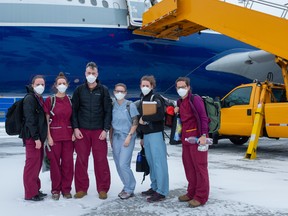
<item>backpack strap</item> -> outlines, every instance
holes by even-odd
[[[70,95],[66,94],[66,96],[68,97],[71,107],[72,105],[72,97]]]
[[[132,102],[133,101],[127,101],[126,108],[129,114],[129,115],[131,119],[130,106]]]
[[[197,110],[198,106],[197,108],[197,104],[195,107],[194,98],[195,97],[200,97],[202,101],[203,101],[202,97],[196,94],[192,94],[190,99],[191,105],[191,107],[194,112],[196,118],[198,130],[199,132],[199,136],[201,136],[203,134],[202,129],[202,125],[199,114]],[[204,106],[205,108],[205,103]]]
[[[53,117],[55,115],[53,111],[55,107],[56,103],[56,95],[55,94],[50,97],[51,99],[51,106],[50,113]],[[71,101],[70,102],[71,104]]]

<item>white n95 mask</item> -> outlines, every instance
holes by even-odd
[[[61,85],[57,86],[57,90],[61,93],[65,93],[67,89],[67,86],[63,84],[59,84]]]
[[[151,89],[145,86],[146,87],[141,88],[141,90],[144,96],[148,94],[150,94],[148,93],[152,90]]]
[[[43,93],[45,89],[43,85],[39,85],[33,88],[36,93],[40,95]]]
[[[120,92],[116,93],[113,95],[115,96],[117,100],[122,100],[125,96],[126,95]]]
[[[97,77],[91,74],[87,76],[86,75],[86,80],[91,84],[95,82],[97,78]]]
[[[184,97],[188,92],[188,89],[183,88],[179,88],[177,91],[177,92],[180,97]]]

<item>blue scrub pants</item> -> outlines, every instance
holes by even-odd
[[[167,196],[169,191],[169,178],[168,174],[167,155],[167,149],[166,144],[164,141],[162,132],[158,132],[154,133],[146,134],[144,136],[144,143],[145,153],[150,169],[151,188],[158,193],[162,195]]]
[[[135,133],[131,138],[131,140],[129,146],[127,147],[124,146],[124,143],[127,136],[126,134],[114,133],[113,134],[113,156],[117,171],[122,182],[124,186],[123,190],[129,194],[133,193],[136,185],[136,181],[133,173],[131,169],[131,164],[132,154],[134,149],[136,137]]]

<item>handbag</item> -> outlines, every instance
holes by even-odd
[[[168,143],[173,144],[181,144],[182,125],[181,120],[179,114],[178,114],[174,116],[173,120],[173,124],[171,129],[170,138],[170,142]]]
[[[145,150],[143,146],[140,147],[142,148],[140,152],[138,152],[136,160],[136,172],[143,172],[143,178],[141,184],[142,184],[145,179],[145,176],[150,174],[150,170],[145,154]]]

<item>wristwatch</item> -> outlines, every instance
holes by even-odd
[[[110,130],[107,129],[104,129],[104,130],[106,133]]]
[[[205,134],[200,135],[206,137],[206,134]]]
[[[129,132],[128,135],[132,136],[133,134]]]

